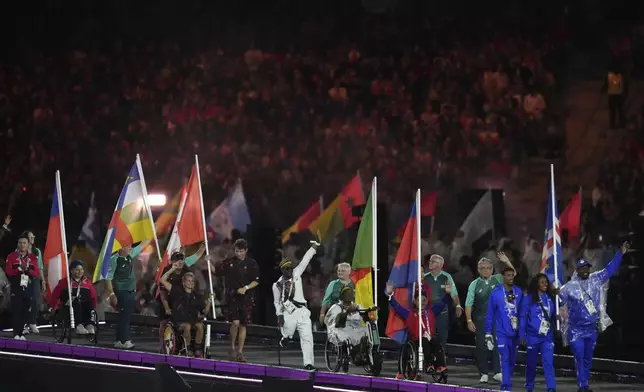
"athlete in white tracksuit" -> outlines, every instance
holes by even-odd
[[[310,311],[306,308],[306,300],[303,293],[301,276],[316,252],[317,248],[320,244],[311,240],[311,248],[307,251],[299,264],[294,269],[292,260],[284,259],[279,266],[282,272],[282,276],[274,283],[272,287],[274,298],[274,304],[278,318],[278,323],[281,329],[282,336],[286,338],[292,338],[296,330],[298,331],[303,357],[304,368],[308,370],[315,370],[314,363],[314,346],[312,330],[311,315]]]

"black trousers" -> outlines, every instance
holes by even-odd
[[[12,327],[14,336],[22,336],[23,332],[24,326],[30,322],[31,316],[30,312],[32,297],[23,291],[21,287],[15,290],[12,289],[11,298]]]
[[[434,364],[440,367],[445,365],[445,355],[443,347],[438,337],[433,337],[430,341],[424,337],[422,341],[425,367],[431,364],[428,359],[431,355],[435,355],[435,360]],[[417,345],[417,340],[413,342]]]

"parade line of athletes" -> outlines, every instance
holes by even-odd
[[[527,352],[525,389],[533,392],[535,385],[537,355],[541,355],[547,391],[555,391],[556,385],[553,363],[556,320],[555,295],[566,306],[569,326],[566,335],[574,355],[579,392],[587,392],[593,353],[598,335],[602,330],[600,315],[601,288],[618,269],[624,253],[628,251],[629,244],[625,243],[606,268],[590,274],[591,265],[583,259],[576,261],[576,272],[570,281],[557,290],[542,273],[532,279],[526,292],[514,285],[515,270],[503,252],[498,255],[504,266],[498,275],[493,275],[493,262],[483,257],[478,263],[479,277],[470,284],[464,309],[469,330],[476,334],[476,354],[482,383],[487,383],[489,370],[504,392],[512,390],[511,379],[519,345],[524,346]],[[464,313],[450,276],[442,271],[443,257],[431,254],[425,268],[419,315],[417,291],[411,304],[399,304],[393,296],[393,285],[388,282],[385,289],[392,309],[405,323],[410,340],[418,343],[421,324],[424,352],[436,358],[426,366],[437,367],[432,371],[441,372],[446,370],[444,349],[447,338],[447,307],[456,302],[458,317]],[[195,289],[195,277],[185,266],[186,256],[179,251],[171,254],[171,262],[162,273],[160,292],[162,307],[161,324],[172,321],[187,342],[194,341],[194,349],[187,352],[188,356],[203,357],[204,330],[203,317],[209,313],[211,299],[200,296]],[[234,243],[234,257],[215,264],[215,274],[225,278],[229,308],[230,334],[229,356],[232,361],[247,362],[243,354],[246,332],[255,305],[253,291],[260,284],[259,269],[256,261],[247,256],[248,248],[246,240],[240,239]],[[303,292],[301,276],[318,249],[319,243],[312,240],[311,246],[297,266],[288,258],[279,263],[282,275],[272,286],[275,309],[282,335],[290,339],[298,331],[305,370],[315,370],[311,315]],[[16,251],[7,256],[6,273],[10,283],[14,338],[23,341],[26,333],[38,333],[32,313],[34,299],[43,287],[41,251],[33,246],[34,234],[26,231],[19,237]],[[331,282],[326,291],[320,314],[320,322],[327,326],[329,342],[349,345],[351,358],[363,357],[368,328],[359,314],[361,309],[355,302],[354,285],[350,278],[351,266],[345,263],[338,265],[338,279]],[[107,285],[110,302],[118,312],[116,348],[129,349],[135,347],[130,338],[130,321],[134,308],[136,282],[133,261],[149,242],[143,242],[134,248],[127,246],[111,257]],[[77,321],[76,334],[94,334],[92,317],[97,305],[96,293],[90,280],[85,276],[82,262],[74,260],[69,264],[73,306]],[[47,300],[53,312],[62,309],[69,299],[67,279],[62,279]],[[192,257],[202,257],[201,250]]]

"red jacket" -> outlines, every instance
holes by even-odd
[[[38,277],[40,273],[38,262],[38,258],[34,255],[28,252],[22,257],[18,251],[15,251],[8,255],[6,261],[6,275],[9,277],[13,277],[21,275],[26,272],[29,276],[34,277]],[[26,271],[22,271],[22,263],[26,261],[27,263],[27,267]]]
[[[74,297],[80,296],[82,301],[91,301],[94,310],[97,308],[97,297],[95,289],[91,281],[87,277],[83,276],[80,282],[72,279],[71,283],[72,295]],[[61,305],[63,301],[67,302],[68,294],[68,277],[60,280],[49,298],[49,306],[54,309],[57,309]]]

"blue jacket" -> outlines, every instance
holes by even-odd
[[[504,285],[499,285],[492,290],[488,304],[488,309],[485,322],[486,334],[492,335],[492,326],[495,325],[495,331],[496,335],[507,337],[514,337],[518,336],[519,318],[519,311],[523,296],[522,290],[516,286],[511,287],[515,298],[510,302],[506,301],[506,291]],[[516,321],[516,329],[512,328],[511,316]]]
[[[545,340],[554,341],[554,331],[556,328],[556,308],[555,303],[551,297],[545,293],[540,293],[539,296],[543,307],[533,300],[532,295],[525,295],[521,304],[520,313],[520,320],[519,335],[521,340],[525,340],[529,344],[534,344]],[[549,324],[549,328],[547,334],[543,335],[539,333],[541,322],[545,319]]]
[[[602,286],[607,283],[611,276],[617,272],[620,266],[622,259],[622,253],[618,252],[605,268],[599,271],[590,274],[587,280],[582,280],[576,273],[570,281],[561,288],[560,297],[562,304],[567,305],[568,311],[568,323],[571,330],[582,330],[595,331],[597,328],[597,321],[599,320],[600,304],[600,295],[602,290]],[[590,299],[596,311],[591,315],[586,304]]]

